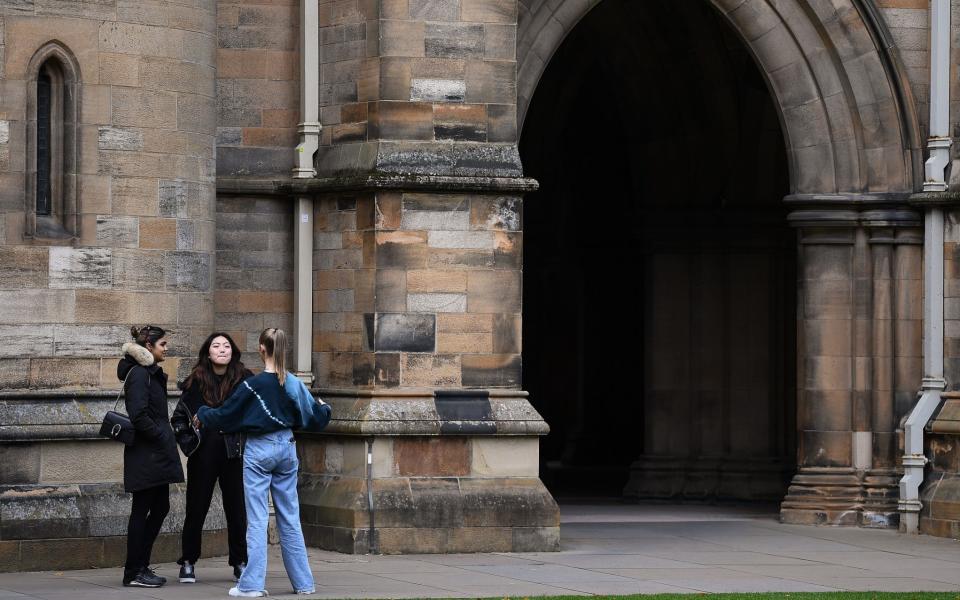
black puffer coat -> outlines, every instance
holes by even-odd
[[[126,409],[136,432],[134,443],[124,447],[124,489],[129,493],[165,484],[184,482],[184,476],[173,432],[168,422],[167,377],[147,349],[131,342],[123,345],[124,356],[118,364],[117,375],[120,380],[125,380],[125,401]]]

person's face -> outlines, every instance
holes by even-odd
[[[209,358],[214,365],[223,366],[227,366],[230,362],[232,358],[232,348],[229,341],[224,336],[216,336],[211,342],[209,349]]]
[[[165,336],[157,340],[156,344],[147,343],[146,347],[151,353],[157,363],[163,362],[167,353],[169,341],[167,337]]]

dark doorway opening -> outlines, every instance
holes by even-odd
[[[520,149],[526,173],[540,182],[540,191],[527,197],[524,209],[523,385],[552,430],[541,442],[541,476],[554,495],[703,500],[781,500],[795,468],[796,354],[796,236],[787,224],[782,198],[790,191],[786,154],[775,102],[744,44],[707,2],[602,0],[567,37],[544,71],[523,124]]]

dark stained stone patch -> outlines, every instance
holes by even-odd
[[[410,313],[388,313],[376,315],[375,321],[374,350],[381,352],[433,352],[435,348],[435,330],[436,316],[432,314]]]
[[[400,384],[400,353],[378,353],[375,354],[375,384],[391,387],[398,387]]]

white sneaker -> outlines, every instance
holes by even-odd
[[[314,594],[315,592],[315,588],[310,588],[312,589],[295,590],[294,593],[298,595],[303,595]]]
[[[230,597],[262,597],[270,595],[266,590],[258,591],[242,591],[237,587],[231,587],[228,593]]]

